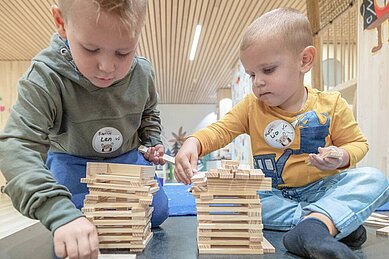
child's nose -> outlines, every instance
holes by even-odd
[[[265,83],[263,79],[258,76],[255,76],[254,82],[253,82],[255,87],[259,87],[264,85]]]
[[[99,66],[99,70],[100,70],[106,73],[111,73],[115,71],[115,62],[113,60],[107,59],[102,59],[101,61],[100,59]]]

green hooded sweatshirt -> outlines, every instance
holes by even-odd
[[[150,62],[143,58],[135,57],[131,69],[127,75],[107,88],[98,88],[78,72],[68,47],[58,34],[54,34],[49,47],[41,52],[33,59],[30,67],[18,82],[18,100],[11,110],[10,116],[5,128],[0,134],[0,168],[7,181],[5,191],[11,198],[14,206],[24,215],[34,219],[38,219],[51,231],[83,215],[73,204],[70,199],[71,194],[66,187],[59,185],[45,165],[47,151],[60,152],[92,159],[112,158],[123,154],[141,145],[152,146],[161,143],[160,136],[161,130],[159,112],[156,108],[157,102],[157,95],[154,84],[154,75]]]

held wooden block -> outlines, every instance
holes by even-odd
[[[325,158],[341,158],[343,155],[343,153],[333,149],[330,149],[318,155],[320,156],[320,157],[324,159]],[[311,165],[309,161],[309,159],[307,159],[306,162],[307,165]]]
[[[170,163],[175,164],[175,157],[170,156],[166,154],[165,153],[162,157],[162,158],[165,162],[169,162]],[[148,149],[148,148],[142,145],[140,146],[139,146],[138,150],[143,153],[147,153]]]
[[[331,150],[331,149],[321,154],[322,159],[323,158],[341,158],[343,155],[343,153],[341,152],[336,151],[338,150]]]

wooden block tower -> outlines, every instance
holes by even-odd
[[[192,177],[193,186],[192,192],[196,200],[198,226],[197,237],[199,254],[255,254],[274,253],[275,249],[263,236],[262,229],[261,208],[260,199],[256,191],[259,190],[271,190],[271,178],[265,178],[262,170],[252,169],[238,169],[239,162],[235,161],[223,160],[221,169],[212,169],[207,172],[201,172]]]
[[[84,206],[82,210],[85,215],[97,228],[100,243],[98,248],[103,249],[119,248],[117,249],[129,249],[130,252],[142,252],[152,237],[151,226],[151,216],[154,208],[150,207],[153,198],[153,194],[159,190],[158,182],[154,179],[155,171],[155,166],[147,166],[107,163],[88,163],[86,177],[80,181],[86,183],[90,193],[85,197]]]

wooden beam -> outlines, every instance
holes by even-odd
[[[311,24],[313,34],[313,38],[314,46],[317,50],[317,52],[311,74],[311,86],[320,90],[323,90],[322,69],[322,52],[321,39],[318,33],[320,29],[320,14],[319,5],[318,1],[314,0],[306,0],[307,14],[309,20]]]

